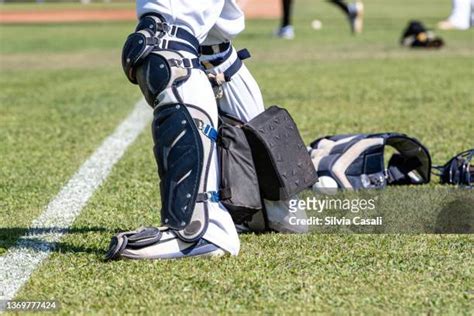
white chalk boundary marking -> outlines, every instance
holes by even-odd
[[[144,100],[140,100],[135,106],[133,111],[116,129],[111,135],[106,138],[103,142],[73,176],[49,204],[41,215],[33,221],[26,234],[19,239],[15,246],[11,247],[0,259],[0,300],[12,300],[21,287],[25,284],[35,269],[49,256],[55,245],[67,231],[95,191],[107,177],[115,163],[119,161],[128,147],[138,136],[148,124],[151,110]],[[0,313],[2,308],[0,301]]]

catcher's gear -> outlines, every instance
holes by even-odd
[[[124,45],[122,52],[122,67],[127,77],[132,83],[137,84],[135,76],[136,66],[140,65],[151,52],[157,50],[161,50],[186,51],[198,56],[199,52],[199,44],[196,38],[191,34],[185,30],[179,27],[167,24],[164,18],[156,14],[148,14],[141,18],[134,33],[129,35]],[[178,39],[181,41],[174,40]]]
[[[199,62],[197,58],[190,59],[181,57],[183,56],[177,52],[160,50],[161,51],[154,51],[139,65],[135,67],[135,77],[142,92],[149,105],[153,107],[157,105],[160,101],[159,94],[169,88],[173,89],[186,81],[190,75],[191,68],[199,68]],[[179,101],[180,99],[178,93],[173,90],[174,94]]]
[[[219,133],[218,147],[220,159],[221,179],[220,183],[222,191],[227,192],[227,196],[221,201],[231,215],[234,223],[239,224],[250,218],[257,212],[262,209],[262,205],[258,180],[252,153],[244,132],[240,125],[231,124],[229,119],[222,117],[220,118],[226,121],[221,122]]]
[[[392,133],[382,133],[378,134],[361,134],[328,136],[318,139],[311,143],[310,154],[313,163],[318,175],[324,182],[316,185],[314,189],[319,192],[321,188],[329,187],[333,188],[348,189],[382,188],[387,185],[406,184],[424,184],[430,181],[431,158],[427,149],[419,141],[404,134]],[[386,170],[384,164],[384,151],[386,145],[393,147],[397,152],[390,157]]]
[[[474,181],[474,167],[471,163],[474,156],[474,148],[469,150],[465,151],[458,154],[449,160],[445,165],[441,166],[434,166],[434,169],[438,171],[436,174],[440,177],[440,182],[443,184],[449,184],[466,186],[472,188]]]
[[[294,121],[286,110],[277,106],[272,106],[244,125],[244,130],[251,148],[255,163],[261,192],[263,198],[274,201],[285,200],[311,186],[317,181],[317,175],[308,156],[307,151]]]
[[[185,58],[177,51],[185,51],[198,56],[199,43],[193,35],[181,28],[167,24],[161,16],[154,14],[150,14],[142,17],[134,33],[129,35],[124,45],[122,52],[122,66],[126,76],[133,84],[138,84],[148,103],[152,107],[156,105],[158,95],[166,89],[172,87],[178,86],[187,80],[190,74],[191,68],[200,68],[199,58]],[[179,41],[175,41],[176,37]]]
[[[211,118],[201,109],[191,105],[177,104],[170,104],[157,107],[154,112],[154,119],[152,125],[152,132],[155,145],[154,152],[157,163],[160,180],[160,191],[162,204],[161,217],[163,224],[177,231],[177,235],[184,241],[196,241],[205,233],[208,222],[208,212],[207,203],[214,203],[220,200],[219,192],[207,192],[207,175],[212,154],[215,149],[215,142],[217,138],[217,132],[213,127]]]
[[[417,48],[440,48],[444,45],[444,41],[439,37],[435,36],[433,32],[426,29],[422,23],[418,21],[411,21],[403,33],[401,40],[401,45],[408,47]]]
[[[203,239],[193,243],[184,242],[178,238],[173,230],[163,227],[160,228],[150,227],[140,228],[134,231],[129,231],[120,233],[112,237],[108,250],[105,256],[105,260],[113,260],[122,258],[135,259],[173,259],[196,256],[213,256],[224,255],[225,251],[213,244]]]
[[[253,215],[262,209],[262,199],[276,201],[287,200],[316,182],[317,176],[294,122],[287,111],[276,106],[272,106],[246,124],[240,123],[225,117],[220,117],[225,121],[221,123],[219,139],[221,158],[221,191],[229,193],[227,197],[223,197],[222,201],[237,224],[250,220]]]

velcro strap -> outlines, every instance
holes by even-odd
[[[197,54],[199,51],[199,46],[200,48],[199,42],[194,35],[184,29],[179,27],[174,26],[172,27],[176,28],[176,31],[171,30],[173,31],[175,35],[174,36],[187,42],[192,46],[196,52]]]
[[[250,58],[251,56],[250,52],[246,49],[242,49],[237,52],[238,57],[240,60],[244,60]]]
[[[225,71],[223,73],[226,82],[227,82],[231,81],[232,77],[239,71],[242,66],[243,65],[242,60],[249,58],[251,56],[248,50],[247,49],[243,49],[239,51],[238,50],[237,55],[238,57],[232,65]]]
[[[134,249],[139,249],[156,243],[161,239],[162,233],[159,228],[152,227],[148,227],[142,229],[136,233],[132,235],[127,235],[127,247]]]
[[[242,62],[238,57],[233,64],[225,71],[214,76],[214,78],[210,78],[211,85],[214,87],[219,86],[225,82],[227,82],[231,81],[232,77],[239,71],[242,66]],[[219,76],[223,76],[224,82],[221,81],[223,80],[215,80],[219,78]]]
[[[200,68],[200,63],[198,58],[194,58],[192,59],[188,58],[178,59],[172,58],[167,60],[172,67],[191,68]]]
[[[243,63],[242,63],[241,59],[237,58],[233,64],[225,71],[224,72],[224,76],[226,81],[230,81],[233,76],[239,71],[242,66]]]

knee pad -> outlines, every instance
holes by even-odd
[[[194,46],[198,45],[194,36],[185,30],[179,27],[167,24],[164,19],[154,15],[147,15],[142,17],[134,33],[129,35],[124,45],[122,52],[122,66],[125,73],[130,82],[138,84],[149,105],[154,106],[157,96],[168,87],[179,85],[189,77],[191,68],[200,68],[200,66],[198,58],[185,58],[177,51],[185,51],[193,54],[197,54],[197,50]],[[177,41],[173,38],[178,38],[184,41]]]
[[[190,75],[190,69],[180,65],[180,61],[184,60],[182,56],[179,53],[170,51],[154,51],[148,55],[142,63],[135,69],[136,80],[148,104],[154,107],[159,94],[172,86],[178,86],[187,80]]]
[[[129,35],[126,41],[122,50],[122,66],[125,74],[131,83],[137,84],[136,75],[136,67],[143,62],[143,61],[155,48],[158,40],[155,35],[151,30],[147,29],[143,29]]]
[[[205,233],[208,223],[208,203],[218,202],[218,192],[207,192],[207,181],[212,155],[215,148],[215,141],[217,137],[217,133],[208,114],[195,106],[180,104],[172,104],[158,107],[155,111],[152,129],[154,143],[154,152],[157,163],[160,180],[160,189],[162,205],[161,214],[162,223],[176,231],[178,237],[184,241],[196,241]]]

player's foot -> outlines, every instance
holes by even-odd
[[[349,5],[349,20],[352,32],[355,34],[359,34],[362,33],[363,27],[364,6],[362,2],[358,1]]]
[[[148,227],[146,228],[140,228],[134,231],[130,231],[117,234],[112,239],[105,257],[106,260],[110,260],[123,258],[132,259],[175,259],[187,257],[193,257],[197,256],[202,257],[221,256],[227,254],[224,250],[202,238],[200,240],[191,243],[180,240],[172,230],[163,227],[161,228]]]
[[[443,30],[455,30],[459,29],[459,28],[455,26],[452,22],[448,20],[443,20],[445,21],[440,21],[437,25],[438,29]]]
[[[288,25],[278,29],[275,33],[279,38],[285,39],[289,40],[294,39],[295,35],[293,26],[292,25]]]

